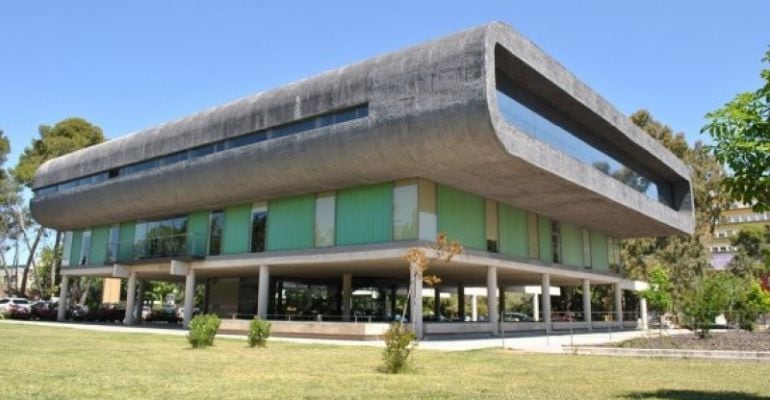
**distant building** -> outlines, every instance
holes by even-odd
[[[724,269],[734,256],[737,250],[731,243],[732,238],[740,231],[746,227],[759,225],[760,226],[770,225],[770,212],[754,212],[750,206],[740,203],[733,203],[728,210],[724,211],[717,224],[713,235],[709,235],[704,244],[711,255],[711,265],[717,269]]]

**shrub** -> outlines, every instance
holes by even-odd
[[[259,318],[256,318],[251,321],[250,326],[250,330],[248,334],[248,340],[249,346],[253,348],[253,347],[257,346],[261,347],[265,347],[268,338],[270,334],[271,323],[268,322]]]
[[[220,325],[220,319],[214,314],[204,314],[194,317],[191,321],[189,327],[189,332],[187,339],[193,348],[204,348],[213,345],[213,342]]]
[[[409,357],[414,348],[414,342],[416,338],[415,334],[405,325],[401,323],[392,323],[384,336],[384,340],[386,346],[383,353],[384,367],[385,372],[392,373],[398,373],[407,370],[410,366]]]
[[[699,337],[705,338],[710,336],[710,329],[714,324],[715,318],[724,312],[728,307],[730,303],[730,297],[733,292],[733,280],[729,274],[724,272],[720,272],[709,273],[699,278],[695,285],[694,289],[685,300],[683,311],[689,329],[698,334]]]

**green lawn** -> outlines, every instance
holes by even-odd
[[[565,355],[531,355],[499,350],[458,352],[416,351],[416,372],[398,375],[378,373],[381,349],[367,347],[308,345],[273,342],[265,349],[249,349],[245,341],[218,339],[215,347],[192,351],[183,337],[145,334],[122,334],[0,323],[0,398],[63,399],[103,398],[149,399],[240,398],[334,398],[367,399],[377,398],[496,399],[595,399],[599,398],[684,399],[714,398],[743,400],[770,398],[770,364],[743,362],[719,362],[684,360],[656,360]]]

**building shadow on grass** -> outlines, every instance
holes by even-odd
[[[626,395],[630,399],[658,399],[681,400],[703,400],[707,399],[732,400],[770,400],[770,397],[743,392],[725,391],[711,391],[662,389],[657,391],[645,392],[633,392]]]

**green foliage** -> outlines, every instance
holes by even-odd
[[[734,302],[732,313],[738,324],[742,329],[749,331],[754,331],[754,324],[760,315],[764,313],[770,312],[770,294],[764,291],[758,281],[754,279],[742,279],[738,278],[740,283],[736,286],[733,294]]]
[[[12,172],[16,180],[25,185],[30,185],[35,172],[40,165],[49,160],[68,153],[103,142],[105,139],[101,128],[81,118],[68,118],[57,123],[52,127],[44,124],[39,127],[39,138],[33,139],[31,145],[27,147],[21,155],[17,166]]]
[[[724,180],[724,184],[733,198],[746,204],[752,204],[755,211],[770,210],[770,129],[770,69],[763,69],[760,74],[764,84],[756,91],[739,93],[735,98],[720,108],[705,115],[711,121],[701,130],[710,134],[715,144],[709,148],[717,159],[728,166],[733,174]],[[770,51],[767,51],[762,61],[770,63]]]
[[[204,348],[212,345],[216,334],[219,328],[221,322],[217,315],[213,314],[202,314],[194,317],[191,321],[189,327],[189,332],[187,339],[193,348]]]
[[[7,157],[10,152],[10,141],[5,135],[2,129],[0,129],[0,182],[7,178],[5,169],[2,168],[7,160]]]
[[[249,346],[253,348],[256,346],[261,347],[265,347],[267,343],[267,340],[270,335],[271,323],[267,321],[263,320],[259,318],[256,318],[251,321],[250,325],[250,329],[247,338]]]
[[[384,339],[386,346],[383,352],[384,370],[389,373],[399,373],[408,370],[410,366],[409,357],[414,349],[416,337],[412,331],[405,325],[401,323],[392,323],[384,335]]]
[[[668,270],[658,264],[649,271],[649,279],[650,289],[643,292],[641,294],[647,301],[651,309],[662,312],[668,311],[672,303],[671,292],[673,287],[671,281]]]
[[[725,272],[717,272],[703,275],[696,283],[693,289],[689,294],[684,303],[683,311],[686,323],[691,330],[696,333],[702,338],[708,337],[710,332],[711,327],[714,323],[716,317],[722,314],[730,306],[733,281],[733,276]]]
[[[731,240],[731,244],[736,247],[737,253],[727,265],[728,270],[739,276],[746,277],[759,278],[770,269],[770,226],[758,226],[754,225],[742,228]]]

